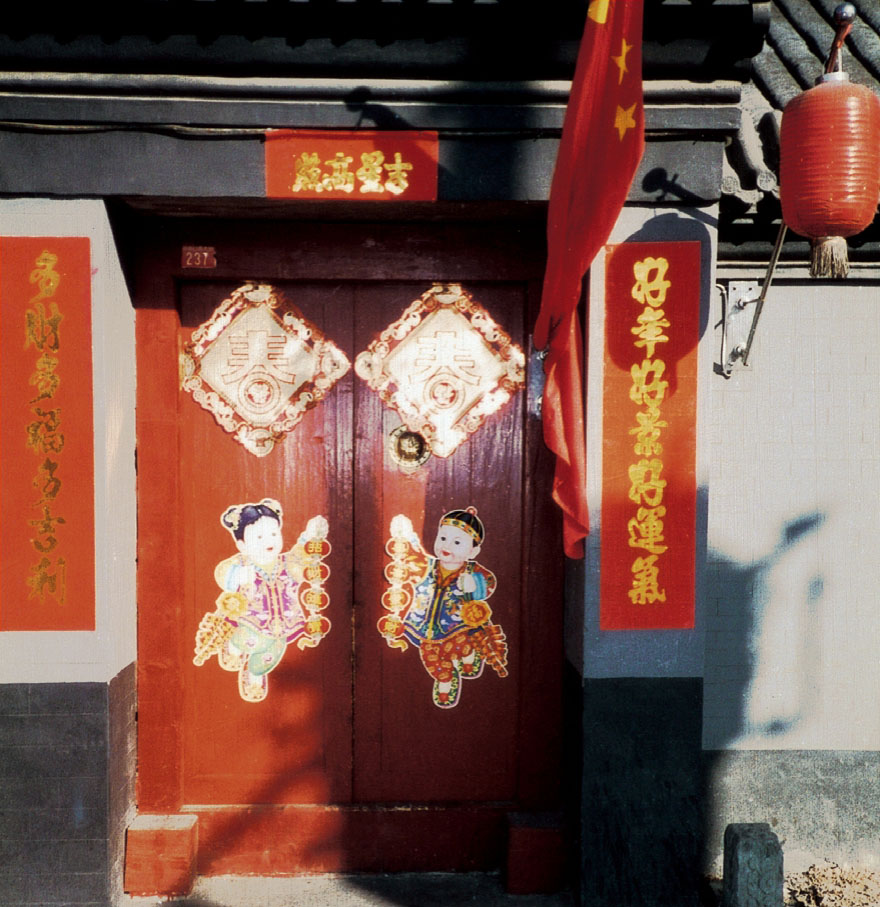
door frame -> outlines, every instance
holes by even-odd
[[[144,217],[127,237],[133,257],[137,360],[143,375],[149,362],[150,382],[139,381],[137,394],[138,482],[138,657],[139,725],[137,798],[139,814],[176,814],[187,811],[183,798],[183,726],[177,706],[180,667],[190,656],[177,629],[184,594],[176,426],[179,388],[177,282],[199,276],[181,265],[183,245],[213,246],[217,252],[217,267],[203,273],[206,278],[218,280],[241,278],[251,248],[265,256],[267,246],[276,251],[280,267],[295,268],[296,252],[285,239],[285,228],[296,229],[296,221],[183,219]],[[543,443],[540,416],[531,411],[526,419],[524,441],[523,534],[522,571],[524,632],[519,656],[523,675],[533,680],[523,684],[520,699],[520,747],[531,753],[520,764],[515,808],[518,815],[559,810],[562,802],[563,566],[560,513],[551,499],[553,456]],[[440,225],[484,240],[488,230],[496,230],[499,249],[519,230],[526,232],[526,253],[509,278],[530,282],[527,324],[535,322],[543,262],[543,224],[532,215],[521,223],[470,221]],[[422,279],[430,264],[418,262],[416,243],[408,273],[381,275],[345,245],[345,237],[393,234],[391,241],[410,242],[413,222],[382,222],[373,227],[367,222],[330,225],[341,234],[337,260],[327,264],[348,279]],[[345,813],[347,851],[336,864],[302,868],[311,871],[381,871],[375,847],[359,845],[377,835],[368,813],[356,806],[335,808],[315,821],[338,822],[340,809]],[[471,868],[496,868],[505,858],[491,848],[474,856]],[[165,639],[165,657],[151,661],[142,656],[145,639]],[[210,859],[199,864],[201,873],[237,872],[236,864]],[[540,360],[529,355],[526,393],[535,398]],[[484,816],[487,833],[508,820],[510,805],[500,804],[496,814]],[[283,873],[294,857],[289,851],[262,867],[266,873]],[[552,672],[533,670],[543,646],[554,652]],[[449,809],[449,830],[475,818],[458,808]],[[242,250],[234,267],[227,267],[223,251],[233,242]],[[548,764],[557,769],[548,795]],[[302,811],[289,817],[290,824],[302,820]],[[286,834],[284,821],[279,828],[279,840]]]

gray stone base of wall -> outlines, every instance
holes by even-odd
[[[61,904],[71,907],[105,907],[121,903],[124,854],[124,830],[134,813],[134,778],[136,751],[135,716],[136,712],[135,667],[132,663],[108,683],[0,684],[0,905]]]
[[[583,907],[689,907],[712,902],[707,878],[722,878],[725,828],[732,823],[767,823],[782,844],[786,872],[798,872],[826,859],[870,868],[875,866],[880,832],[880,753],[843,751],[702,751],[702,680],[697,678],[666,679],[588,679],[583,682],[580,874],[580,902]]]
[[[584,682],[581,903],[586,907],[695,907],[699,902],[701,824],[701,763],[702,681],[693,679],[603,679]]]
[[[747,751],[706,751],[703,755],[705,785],[706,819],[704,865],[711,874],[720,875],[723,864],[723,839],[726,825],[738,822],[767,822],[782,843],[786,873],[799,872],[825,860],[870,868],[876,868],[880,831],[880,752],[854,751],[751,750]]]

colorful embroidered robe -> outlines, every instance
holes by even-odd
[[[228,592],[239,592],[246,600],[246,611],[235,617],[226,617],[234,625],[247,627],[262,635],[291,642],[303,635],[306,627],[306,618],[302,607],[299,602],[299,590],[302,579],[302,568],[290,551],[277,558],[270,574],[250,564],[239,554],[222,561],[215,570],[215,577],[221,588]],[[252,582],[244,582],[248,566],[252,568],[255,575]]]
[[[421,559],[424,563],[422,579],[415,583],[413,601],[404,620],[406,638],[416,646],[420,646],[423,640],[438,640],[475,628],[463,619],[462,610],[465,603],[473,601],[485,601],[494,591],[496,584],[496,576],[476,562],[468,562],[456,571],[448,572],[443,569],[436,557],[414,550],[411,555],[414,567]],[[467,574],[473,578],[477,589],[467,594],[461,590],[459,580]]]

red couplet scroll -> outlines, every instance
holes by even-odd
[[[603,447],[600,580],[600,630],[683,629],[694,627],[695,578],[697,349],[699,336],[700,284],[700,242],[633,242],[608,247],[606,262],[606,301],[603,408]]]
[[[90,247],[89,238],[0,237],[0,491],[0,631],[60,630],[95,630],[94,463]]]

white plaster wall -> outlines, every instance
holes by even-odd
[[[880,361],[880,278],[835,283],[786,279],[783,270],[770,289],[747,369],[736,369],[730,379],[704,374],[711,405],[700,443],[709,453],[707,620],[703,740],[705,749],[752,749],[880,750],[880,574],[878,490],[880,486]],[[716,299],[712,323],[720,320],[720,299]]]
[[[696,468],[699,493],[697,520],[696,628],[692,630],[640,631],[599,631],[599,603],[600,519],[601,509],[605,251],[601,251],[594,262],[589,273],[589,308],[587,373],[587,487],[591,527],[586,546],[582,650],[569,643],[567,657],[582,669],[582,676],[589,678],[632,677],[700,677],[703,670],[705,623],[702,609],[704,580],[705,490],[708,483],[708,467],[705,446],[698,446]],[[706,381],[713,368],[713,332],[708,321],[714,274],[717,233],[717,208],[677,209],[631,206],[623,209],[608,244],[632,241],[699,241],[703,243],[701,261],[701,308],[704,324],[698,351],[699,380],[697,406],[698,432],[706,420]],[[571,639],[577,622],[570,612],[567,619],[567,639]]]
[[[0,632],[0,683],[108,681],[136,658],[136,608],[135,585],[136,547],[135,450],[135,360],[134,317],[103,202],[36,199],[0,200],[0,236],[88,236],[91,242],[95,459],[96,625],[95,632]]]

